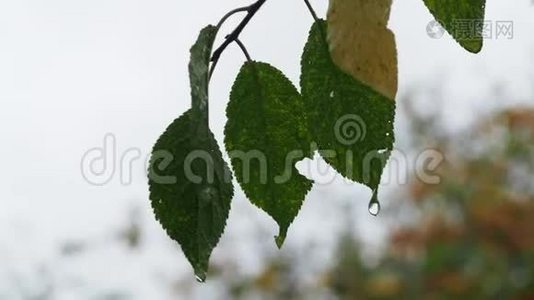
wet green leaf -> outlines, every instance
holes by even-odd
[[[193,108],[174,121],[161,136],[154,146],[150,162],[149,175],[150,199],[156,217],[171,238],[179,243],[185,255],[192,265],[199,281],[205,281],[210,256],[212,251],[217,244],[224,230],[230,207],[233,191],[230,172],[222,157],[222,154],[213,135],[208,126],[208,81],[209,57],[216,31],[215,27],[210,26],[201,31],[199,38],[191,50],[190,75]]]
[[[350,179],[368,185],[375,193],[373,199],[376,199],[376,191],[380,182],[383,169],[390,155],[394,141],[393,125],[395,112],[395,102],[341,70],[332,61],[324,34],[328,32],[324,21],[320,21],[313,26],[302,57],[301,89],[305,102],[305,108],[308,118],[310,131],[317,144],[322,157],[342,175]]]
[[[482,49],[483,43],[483,39],[482,35],[483,29],[483,23],[485,16],[485,6],[486,0],[424,0],[424,2],[436,19],[454,38],[463,47],[470,52],[477,53]]]
[[[151,204],[157,218],[170,237],[181,245],[183,251],[195,270],[195,274],[201,279],[205,279],[209,258],[213,249],[217,244],[224,230],[230,207],[233,191],[230,172],[224,161],[216,141],[209,129],[204,129],[209,132],[208,136],[201,136],[197,134],[199,127],[205,125],[192,119],[192,112],[188,111],[170,125],[154,146],[150,163],[149,178]]]
[[[268,213],[280,225],[280,231],[276,241],[280,248],[285,238],[288,228],[298,213],[307,193],[311,188],[313,183],[297,172],[294,164],[309,155],[310,145],[302,98],[294,86],[279,70],[265,63],[250,62],[244,64],[233,86],[227,111],[228,121],[225,130],[225,144],[232,160],[232,165],[237,179],[250,201]]]

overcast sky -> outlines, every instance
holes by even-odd
[[[1,139],[0,160],[0,265],[18,273],[55,258],[58,243],[67,239],[103,237],[126,219],[125,211],[134,206],[141,207],[143,221],[157,245],[168,242],[151,215],[143,162],[156,139],[169,123],[190,107],[187,67],[189,50],[200,28],[217,22],[224,13],[250,1],[208,0],[182,1],[160,0],[52,0],[44,1],[19,0],[0,2],[0,132]],[[421,0],[395,0],[390,25],[396,35],[399,57],[399,96],[405,95],[412,87],[431,87],[439,83],[443,88],[444,110],[451,127],[460,127],[491,107],[534,102],[534,7],[529,0],[487,0],[487,20],[514,21],[514,39],[486,40],[483,51],[477,55],[469,54],[448,36],[438,39],[428,38],[425,26],[433,19]],[[299,59],[312,20],[301,0],[269,0],[245,30],[241,38],[254,59],[269,62],[283,70],[294,82],[298,83]],[[349,199],[356,202],[357,223],[372,245],[374,233],[380,234],[380,220],[369,217],[366,210],[369,193],[364,187],[333,185],[315,187],[288,237],[289,244],[316,236],[315,228],[332,228],[335,217],[324,213],[331,204]],[[104,135],[114,134],[119,157],[130,149],[139,149],[142,159],[133,164],[133,183],[123,186],[118,172],[106,186],[94,186],[85,181],[80,170],[80,162],[86,150],[102,146]],[[211,83],[211,126],[220,141],[225,120],[224,113],[231,84],[244,58],[234,45],[224,54]],[[265,214],[251,207],[238,191],[231,216],[248,218],[246,222],[259,222],[275,234],[276,226]],[[240,222],[230,220],[226,242],[240,235]],[[325,14],[327,0],[317,0],[312,2],[321,16]],[[109,273],[111,279],[131,263],[115,261],[117,270]],[[223,30],[229,32],[240,19],[237,15]],[[503,93],[511,97],[504,99],[496,97],[496,83]],[[430,93],[424,100],[427,106],[438,100]],[[398,140],[407,133],[397,128]],[[0,299],[5,281],[0,276]],[[101,274],[103,269],[93,266],[95,274]],[[146,264],[153,264],[153,259],[145,258]],[[104,252],[104,257],[113,257],[113,253]]]

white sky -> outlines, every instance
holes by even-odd
[[[81,272],[90,282],[84,287],[90,291],[92,286],[130,286],[142,281],[147,270],[156,270],[170,274],[190,274],[182,256],[175,255],[176,249],[167,247],[170,243],[152,217],[148,207],[148,193],[142,163],[137,160],[133,170],[133,184],[122,186],[117,175],[107,186],[95,187],[85,182],[80,171],[80,161],[85,151],[102,145],[105,133],[115,134],[119,155],[131,148],[138,148],[145,159],[156,139],[169,123],[190,106],[187,70],[189,50],[200,28],[209,23],[216,23],[225,12],[250,1],[207,0],[185,1],[157,0],[53,0],[43,1],[19,0],[0,2],[0,134],[2,145],[0,152],[0,266],[0,297],[12,287],[8,277],[15,273],[27,279],[37,266],[59,263],[57,244],[72,239],[105,242],[126,219],[125,211],[134,206],[141,207],[143,223],[148,228],[149,244],[143,252],[130,257],[120,250],[103,248],[93,253],[95,264],[84,261],[61,264],[59,282],[67,274]],[[514,20],[515,37],[511,40],[488,40],[480,54],[472,56],[448,37],[436,40],[427,37],[426,26],[432,17],[420,0],[395,0],[390,25],[398,38],[400,95],[404,95],[413,87],[435,86],[437,81],[442,82],[444,97],[443,110],[451,127],[461,127],[491,107],[534,102],[534,5],[528,0],[487,0],[487,20]],[[269,0],[243,33],[242,38],[254,59],[266,61],[282,69],[294,82],[298,82],[300,55],[312,20],[301,0]],[[354,221],[371,247],[383,232],[380,219],[369,217],[367,211],[368,192],[362,187],[334,184],[315,188],[289,233],[287,247],[296,249],[324,234],[325,244],[331,239],[327,234],[342,227],[336,214],[345,201],[354,201]],[[220,141],[225,121],[224,112],[231,84],[243,60],[242,53],[232,45],[224,54],[211,83],[211,125]],[[248,232],[242,224],[260,224],[274,236],[277,227],[264,213],[251,207],[238,191],[221,248],[237,247],[236,253],[251,251],[249,243],[239,244],[239,234]],[[159,292],[157,285],[139,284],[135,288],[141,299]],[[327,1],[317,0],[312,2],[322,16],[325,12]],[[495,97],[495,83],[501,84],[506,99]],[[397,140],[402,146],[402,117],[398,117]],[[229,32],[241,17],[237,16],[224,29]],[[430,95],[424,102],[431,107],[435,99]],[[214,253],[215,258],[224,258],[224,250]]]

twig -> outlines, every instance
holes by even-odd
[[[250,55],[244,44],[238,38],[234,40],[240,48],[244,54],[247,60],[247,61],[251,62],[252,60]],[[211,66],[209,72],[209,80],[211,80],[211,78],[214,72],[216,65],[217,67],[218,60],[216,61],[214,61]]]
[[[219,48],[215,50],[212,56],[211,61],[216,64],[220,57],[222,53],[230,44],[238,39],[240,34],[253,17],[261,7],[267,0],[258,0],[258,1],[246,8],[247,14],[240,24],[236,27],[232,33],[227,36],[225,40]]]
[[[217,29],[219,30],[226,20],[235,14],[240,12],[244,12],[249,11],[250,7],[250,5],[248,6],[237,8],[229,12],[224,16],[221,19],[217,25]]]

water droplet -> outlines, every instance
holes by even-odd
[[[378,215],[380,211],[380,203],[378,202],[370,202],[369,207],[369,213],[374,216],[378,216]]]
[[[200,277],[202,276],[196,275],[195,277],[196,281],[200,283],[204,283],[205,282],[205,278]]]
[[[374,216],[378,216],[379,212],[380,214],[381,207],[377,196],[377,192],[376,189],[373,193],[373,195],[368,207],[369,211],[370,214]]]
[[[329,96],[331,97],[329,98],[334,98],[335,94],[334,90],[333,92],[332,90]]]
[[[205,205],[211,203],[213,199],[215,199],[218,195],[218,189],[209,185],[201,190],[199,194],[199,198],[201,202],[202,205]]]

